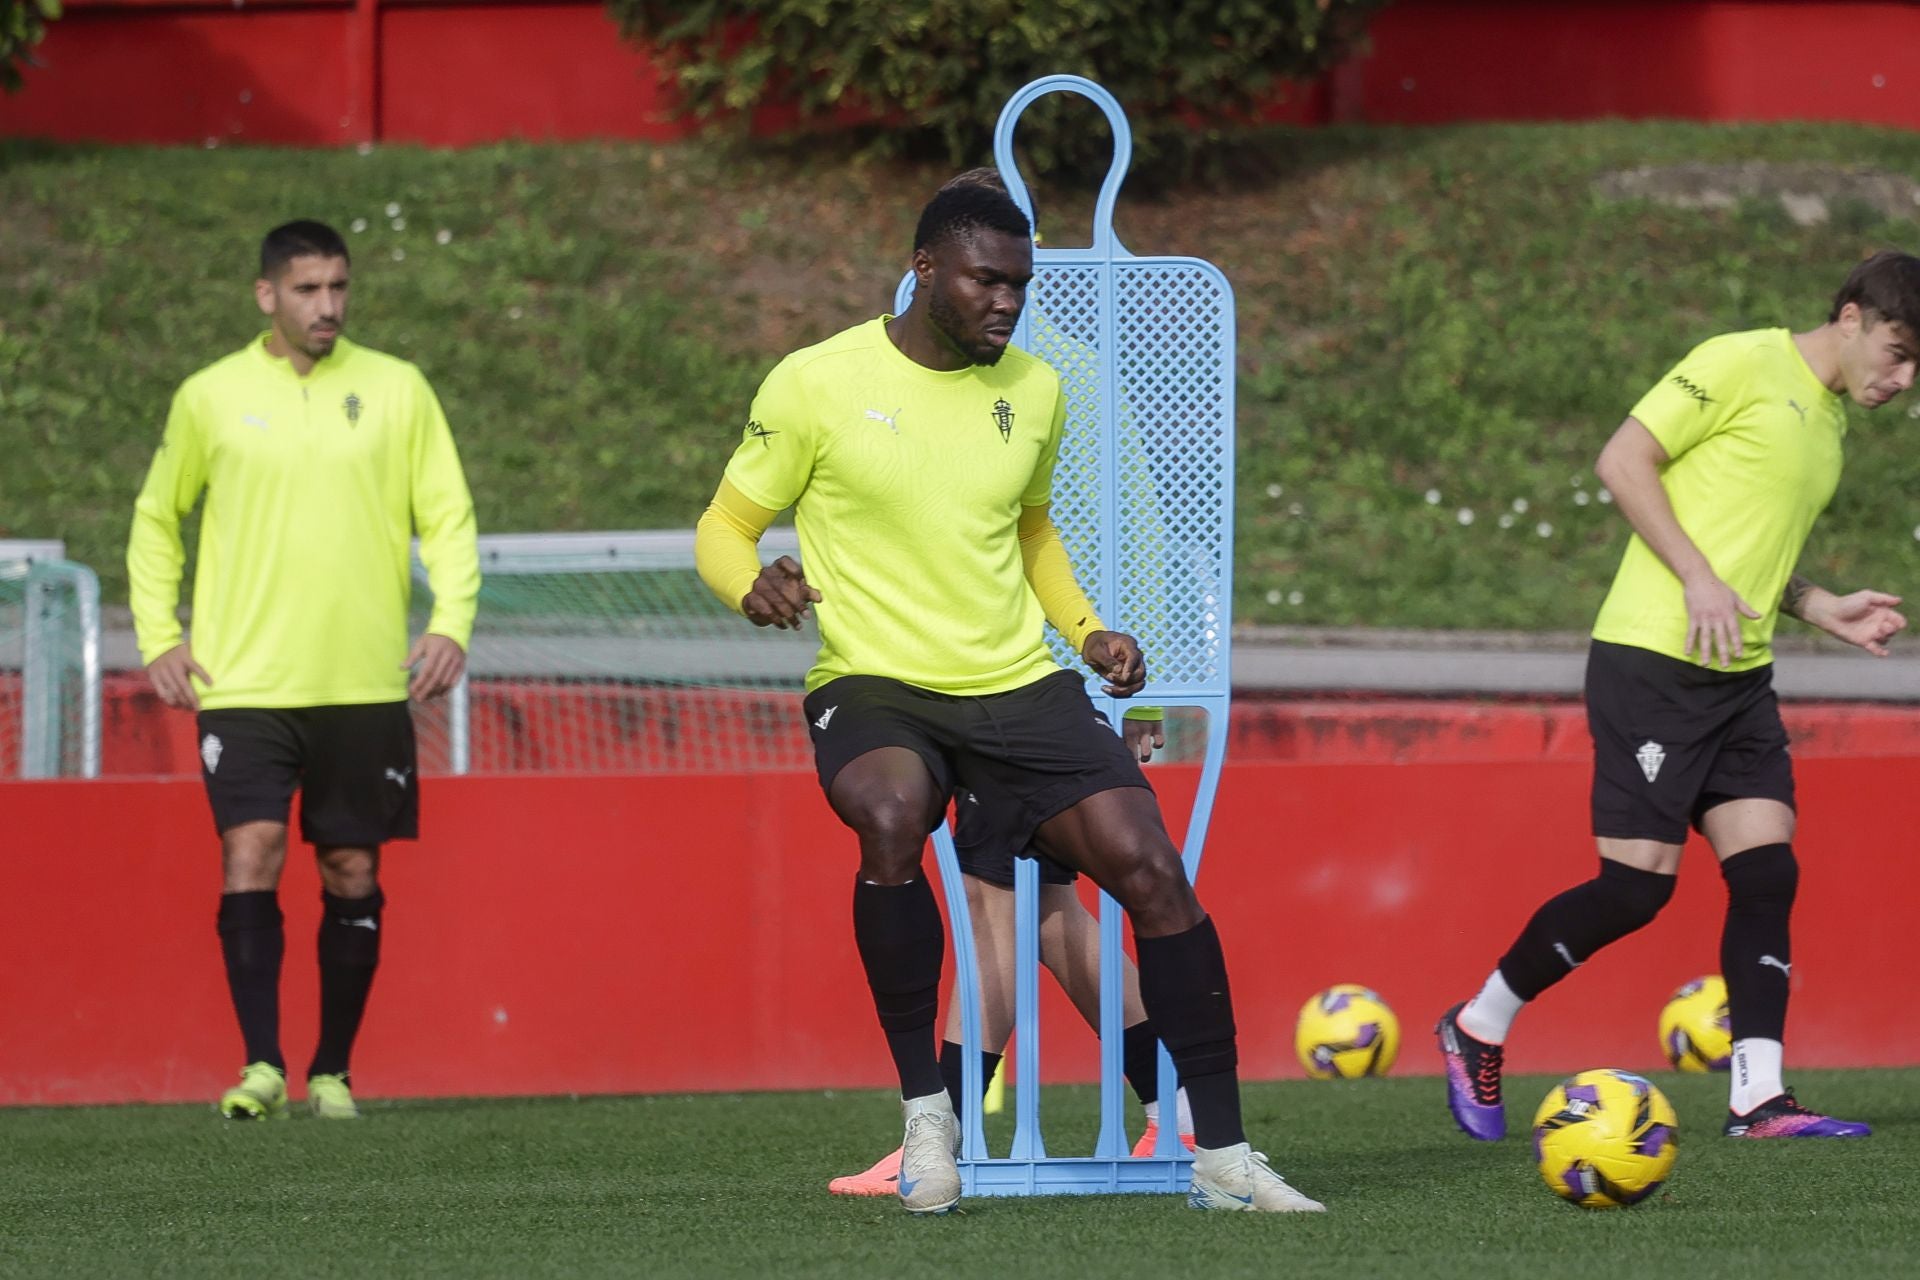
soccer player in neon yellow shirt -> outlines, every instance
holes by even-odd
[[[1042,636],[1050,620],[1115,696],[1129,697],[1146,683],[1145,661],[1133,637],[1107,629],[1077,585],[1048,508],[1065,404],[1054,370],[1009,344],[1033,273],[1029,222],[1004,193],[970,186],[940,192],[922,213],[915,239],[916,302],[902,315],[871,320],[784,359],[764,381],[724,480],[697,533],[696,561],[714,593],[758,625],[797,627],[817,615],[821,644],[804,699],[823,791],[861,848],[852,902],[856,942],[901,1085],[904,1126],[899,1198],[910,1213],[944,1213],[959,1201],[958,1123],[938,1068],[933,1035],[945,937],[921,863],[924,844],[958,787],[1006,824],[1009,847],[1038,849],[1095,880],[1125,908],[1133,925],[1143,1003],[1189,1094],[1197,1144],[1190,1201],[1195,1207],[1286,1212],[1320,1210],[1252,1152],[1241,1125],[1232,1005],[1220,939],[1193,892],[1137,760],[1095,715],[1079,675],[1056,666]],[[787,557],[762,568],[754,545],[775,514],[794,506],[806,571]]]
[[[1920,258],[1887,251],[1858,265],[1840,288],[1825,324],[1801,333],[1770,329],[1724,335],[1701,344],[1642,398],[1602,451],[1595,469],[1635,531],[1594,627],[1585,698],[1596,753],[1591,806],[1600,873],[1541,906],[1474,998],[1448,1010],[1438,1026],[1453,1116],[1469,1137],[1494,1141],[1506,1131],[1501,1086],[1504,1042],[1520,1009],[1605,946],[1648,924],[1671,897],[1689,826],[1704,834],[1719,860],[1729,897],[1720,955],[1734,1039],[1726,1136],[1750,1138],[1864,1137],[1869,1126],[1824,1115],[1801,1104],[1781,1080],[1791,961],[1789,921],[1798,879],[1793,778],[1787,738],[1772,685],[1770,641],[1783,612],[1880,656],[1904,624],[1897,597],[1869,589],[1835,596],[1795,574],[1805,539],[1840,479],[1847,398],[1872,411],[1913,385],[1920,353]]]
[[[260,338],[186,379],[173,399],[162,442],[137,500],[128,550],[130,594],[138,641],[154,689],[169,707],[197,711],[203,776],[222,847],[223,881],[218,927],[247,1064],[218,1107],[229,1118],[283,1117],[287,1109],[286,1068],[279,1041],[278,990],[284,935],[277,897],[293,791],[302,792],[302,836],[315,850],[324,907],[320,933],[321,1029],[307,1076],[308,1105],[323,1118],[356,1117],[348,1059],[379,960],[383,899],[377,878],[381,845],[417,835],[419,784],[408,698],[433,699],[453,686],[463,674],[479,583],[474,509],[447,423],[428,382],[413,365],[344,338],[350,270],[346,243],[326,225],[303,220],[276,227],[264,238],[254,296],[270,327]],[[175,615],[185,557],[179,523],[205,493],[189,640]],[[410,540],[417,530],[435,601],[425,632],[409,646]]]
[[[979,976],[982,1082],[992,1081],[1015,1027],[1015,849],[1008,846],[992,818],[970,794],[956,795],[955,853],[964,881]],[[1073,887],[1078,874],[1036,850],[1027,850],[1039,866],[1039,963],[1051,972],[1088,1025],[1099,1033],[1099,924]],[[1161,1112],[1158,1090],[1158,1040],[1141,1004],[1136,967],[1122,954],[1122,1071],[1148,1118],[1133,1154],[1146,1157],[1156,1150]],[[1054,479],[1054,494],[1095,490],[1094,448],[1069,448],[1075,430],[1098,430],[1092,413],[1075,414],[1069,410]],[[828,1191],[839,1195],[896,1196],[901,1155],[898,1147],[863,1172],[832,1178]],[[960,1108],[964,1055],[959,1000],[950,999],[938,1060],[949,1098]],[[1123,737],[1143,764],[1165,743],[1163,709],[1129,706],[1124,718]],[[1057,328],[1029,306],[1029,330],[1036,350],[1068,349],[1075,360],[1096,368],[1096,353]],[[998,169],[982,166],[957,174],[940,188],[984,187],[1006,194]],[[1183,1091],[1175,1100],[1177,1131],[1188,1146],[1193,1144],[1190,1109]],[[1136,485],[1145,493],[1128,494],[1140,519],[1157,523],[1149,485]],[[1135,456],[1143,449],[1137,429],[1123,436]],[[1037,207],[1033,209],[1034,244],[1040,244]]]

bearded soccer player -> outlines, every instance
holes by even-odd
[[[1635,531],[1594,628],[1584,691],[1595,750],[1592,814],[1599,874],[1540,907],[1474,998],[1447,1011],[1438,1027],[1453,1118],[1474,1139],[1494,1141],[1506,1132],[1501,1089],[1503,1046],[1519,1010],[1610,943],[1650,923],[1671,897],[1689,825],[1704,834],[1718,858],[1729,896],[1720,950],[1734,1040],[1727,1136],[1753,1139],[1868,1136],[1870,1126],[1821,1114],[1801,1103],[1782,1082],[1783,1043],[1792,965],[1789,923],[1798,884],[1793,771],[1771,678],[1771,637],[1783,611],[1880,657],[1904,623],[1897,597],[1872,590],[1833,595],[1794,573],[1804,542],[1840,479],[1847,401],[1875,410],[1913,385],[1920,350],[1920,258],[1886,251],[1856,266],[1833,301],[1827,323],[1803,333],[1769,329],[1721,335],[1696,348],[1641,399],[1604,448],[1595,469]]]
[[[297,220],[266,235],[253,297],[270,324],[265,334],[185,380],[175,395],[161,443],[136,504],[128,554],[131,601],[140,649],[153,687],[168,707],[197,711],[203,777],[222,847],[223,881],[217,926],[247,1059],[239,1083],[219,1099],[227,1118],[281,1118],[287,1114],[286,1066],[279,1040],[279,980],[285,939],[278,897],[292,794],[302,793],[302,838],[314,848],[322,888],[320,1033],[305,1081],[309,1108],[324,1119],[356,1118],[348,1061],[378,964],[384,919],[378,872],[383,843],[417,836],[419,790],[408,698],[435,698],[456,684],[464,670],[479,581],[474,511],[451,434],[435,395],[417,367],[344,338],[350,270],[346,243],[323,223]],[[179,523],[205,492],[189,638],[175,617],[184,557]],[[409,646],[410,540],[417,531],[435,601],[425,632]]]
[[[1320,1210],[1251,1151],[1241,1127],[1233,1014],[1220,940],[1187,881],[1139,765],[1117,735],[1095,718],[1079,674],[1058,668],[1043,641],[1043,621],[1052,621],[1116,697],[1132,696],[1147,680],[1137,642],[1103,625],[1077,584],[1047,507],[1066,404],[1053,369],[1009,344],[1033,273],[1030,224],[1006,194],[977,186],[942,190],[921,213],[912,257],[917,300],[902,316],[877,318],[785,358],[767,378],[695,544],[702,577],[722,599],[758,625],[797,627],[817,612],[821,644],[804,703],[826,799],[860,843],[853,902],[855,938],[902,1090],[904,1131],[898,1194],[910,1213],[946,1212],[959,1201],[958,1123],[940,1073],[933,1032],[944,946],[941,916],[921,864],[925,842],[959,787],[1008,825],[1008,847],[1035,850],[1088,875],[1126,909],[1134,930],[1143,1004],[1189,1092],[1197,1145],[1190,1202],[1197,1207],[1273,1211]],[[785,556],[763,569],[754,545],[776,513],[794,506],[806,571]]]

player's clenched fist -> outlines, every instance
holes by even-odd
[[[1125,698],[1137,693],[1145,684],[1147,676],[1145,661],[1137,642],[1132,636],[1114,631],[1095,631],[1088,636],[1083,646],[1082,657],[1089,667],[1106,681],[1104,691],[1110,696]]]
[[[755,579],[749,592],[742,600],[742,612],[754,625],[800,630],[811,603],[822,600],[822,594],[807,583],[798,563],[788,556],[783,556],[764,568]]]

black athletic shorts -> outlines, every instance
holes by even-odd
[[[372,847],[389,840],[417,837],[419,803],[413,726],[407,702],[403,702],[282,709],[232,708],[200,711],[198,721],[203,777],[219,833],[249,821],[287,822],[292,794],[298,788],[302,797],[301,837],[311,844]]]
[[[1794,806],[1795,795],[1788,739],[1778,708],[1770,664],[1742,672],[1725,672],[1636,647],[1595,641],[1591,645],[1585,683],[1586,707],[1596,755],[1592,791],[1593,832],[1597,837],[1654,840],[1678,845],[1711,807],[1734,799],[1763,798]]]
[[[939,794],[961,799],[956,842],[964,869],[994,883],[1012,884],[1012,857],[1034,855],[1029,848],[1037,827],[1090,795],[1119,787],[1151,788],[1137,760],[1088,697],[1081,677],[1064,669],[1013,691],[975,696],[941,694],[887,678],[855,675],[836,679],[808,694],[804,702],[821,786],[827,791],[842,766],[879,747],[900,746],[916,751],[932,775]],[[1042,862],[1043,880],[1063,884],[1073,877],[1064,866]]]
[[[1076,871],[1028,846],[1016,847],[1000,824],[996,823],[972,791],[960,787],[954,794],[954,843],[957,862],[965,874],[1006,888],[1015,884],[1014,859],[1022,855],[1037,861],[1040,881],[1044,884],[1071,884],[1078,878]]]

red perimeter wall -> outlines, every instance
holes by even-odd
[[[68,0],[66,16],[54,24],[20,95],[0,99],[0,134],[122,142],[332,145],[379,140],[461,146],[515,137],[669,139],[686,134],[650,58],[622,40],[598,0],[270,0]],[[1369,51],[1318,83],[1286,93],[1277,118],[1419,124],[1478,119],[1530,120],[1660,116],[1710,120],[1820,119],[1920,126],[1920,5],[1893,0],[1857,3],[1671,0],[1399,0],[1375,18]]]
[[[711,1090],[883,1086],[889,1071],[849,934],[852,850],[808,774],[684,778],[508,777],[427,780],[424,841],[392,848],[384,876],[391,901],[384,963],[354,1068],[373,1096]],[[1477,984],[1538,900],[1591,873],[1584,760],[1534,757],[1395,764],[1244,763],[1227,768],[1199,886],[1229,948],[1248,1078],[1296,1076],[1290,1033],[1297,1008],[1315,989],[1344,980],[1374,985],[1402,1015],[1406,1039],[1399,1071],[1436,1072],[1430,1021]],[[0,899],[0,1104],[207,1100],[229,1081],[240,1060],[214,929],[218,858],[198,782],[190,779],[0,785],[8,884]],[[1788,1052],[1797,1067],[1920,1063],[1920,1020],[1897,994],[1920,877],[1902,834],[1920,826],[1919,754],[1800,760],[1804,859]],[[1676,900],[1660,920],[1554,990],[1522,1019],[1510,1059],[1519,1072],[1659,1064],[1654,1015],[1673,986],[1715,968],[1721,891],[1708,854],[1691,853]],[[297,863],[287,875],[286,1049],[298,1069],[315,1028],[316,877]],[[1048,1078],[1091,1078],[1094,1050],[1051,996]],[[1154,776],[1179,831],[1196,781],[1190,768],[1159,768]]]

